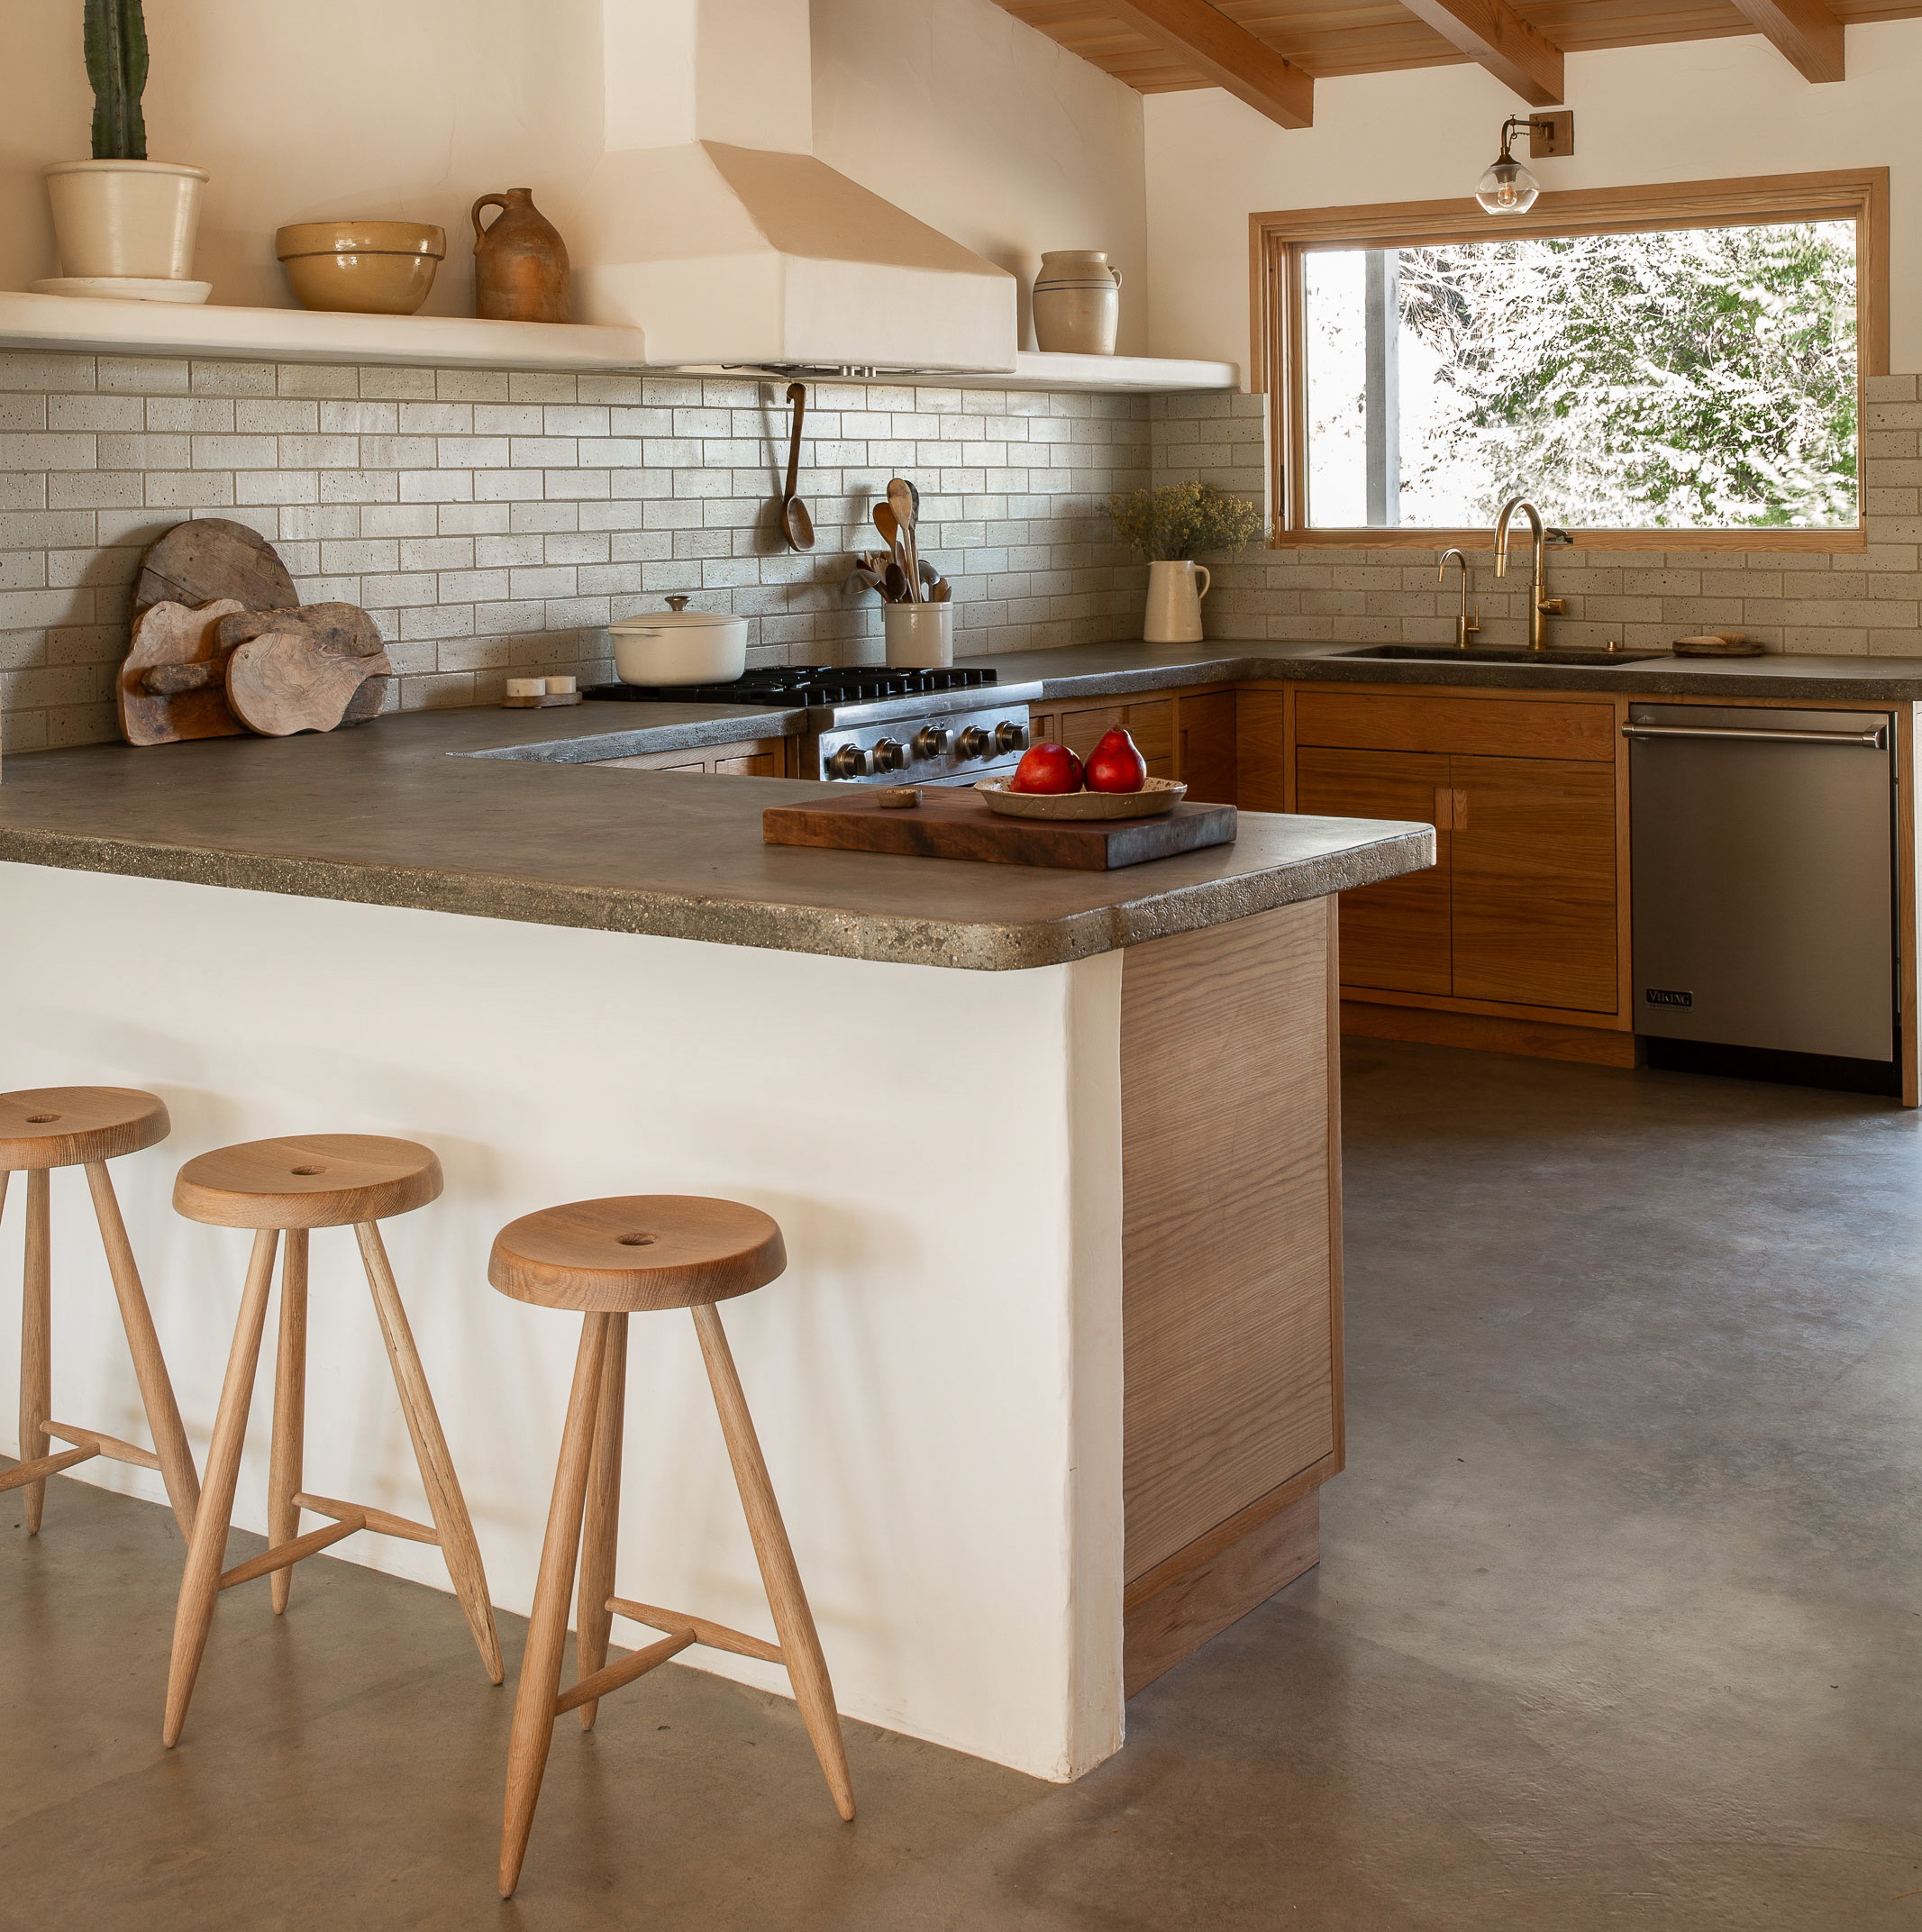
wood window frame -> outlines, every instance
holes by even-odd
[[[1471,198],[1260,213],[1251,216],[1254,364],[1269,398],[1273,548],[1315,547],[1382,550],[1492,547],[1490,530],[1399,527],[1316,528],[1307,525],[1306,369],[1297,348],[1304,331],[1302,260],[1311,252],[1335,249],[1408,247],[1531,236],[1583,235],[1812,221],[1854,220],[1857,232],[1858,522],[1854,529],[1582,529],[1571,532],[1576,547],[1624,550],[1838,551],[1865,549],[1867,378],[1889,370],[1889,169],[1877,169],[1543,193],[1524,214],[1489,215]]]

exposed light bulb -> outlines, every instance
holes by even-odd
[[[1489,214],[1517,214],[1526,211],[1535,203],[1541,190],[1539,183],[1527,168],[1509,156],[1505,143],[1501,157],[1487,169],[1474,192],[1479,205]]]

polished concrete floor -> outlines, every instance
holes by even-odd
[[[59,1481],[40,1539],[22,1536],[16,1498],[0,1497],[0,1922],[5,1932],[374,1932],[501,1926],[715,1932],[1869,1932],[1922,1925],[1922,1120],[1880,1101],[1670,1074],[1630,1074],[1355,1041],[1349,1049],[1350,1471],[1326,1490],[1323,1565],[1134,1701],[1127,1750],[1075,1787],[1059,1788],[877,1732],[851,1739],[862,1816],[843,1828],[830,1809],[791,1706],[673,1666],[607,1703],[593,1740],[560,1732],[521,1894],[502,1907],[491,1889],[508,1697],[486,1686],[450,1599],[324,1557],[302,1567],[290,1618],[235,1603],[220,1620],[184,1747],[163,1754],[157,1729],[178,1541],[164,1512]]]

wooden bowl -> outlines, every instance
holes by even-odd
[[[1186,783],[1150,776],[1140,793],[1079,792],[1050,794],[1013,792],[1000,779],[978,780],[974,788],[992,811],[1008,816],[1063,820],[1113,820],[1159,816],[1171,810],[1186,797]]]
[[[426,300],[446,248],[444,230],[437,226],[403,222],[349,220],[291,224],[277,231],[276,251],[296,296],[308,310],[412,315]]]

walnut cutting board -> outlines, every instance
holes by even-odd
[[[1074,822],[1012,818],[997,815],[969,788],[924,788],[918,807],[881,807],[871,790],[852,787],[814,804],[771,807],[763,811],[763,839],[769,843],[1089,870],[1115,870],[1234,841],[1238,817],[1234,806],[1183,803],[1166,814],[1141,819]]]

